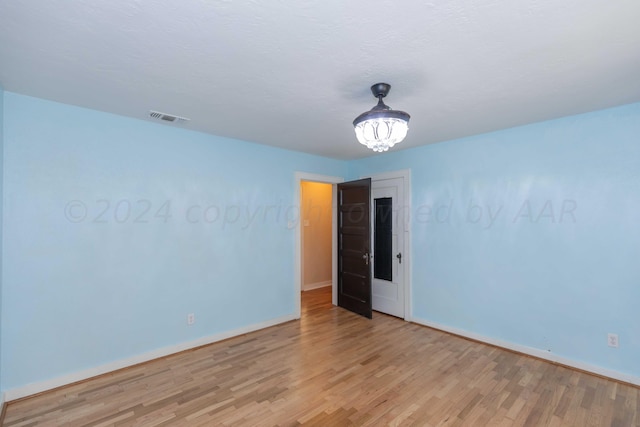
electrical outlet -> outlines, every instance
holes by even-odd
[[[618,335],[613,333],[608,333],[608,346],[611,347],[618,348],[619,346],[619,342]]]
[[[187,315],[187,324],[189,325],[193,325],[195,322],[195,314],[193,313],[191,313]]]

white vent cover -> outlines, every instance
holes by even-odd
[[[182,123],[190,121],[190,119],[188,118],[178,116],[160,112],[156,111],[150,110],[149,115],[152,118],[168,122],[178,123]]]

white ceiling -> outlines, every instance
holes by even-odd
[[[640,1],[636,0],[387,0],[241,1],[111,0],[107,1],[37,0],[1,0],[0,5],[0,82],[6,90],[147,120],[151,109],[192,119],[181,127],[335,158],[352,159],[375,154],[356,142],[351,120],[376,104],[368,88],[379,81],[393,85],[385,103],[412,115],[408,137],[392,150],[396,150],[633,102],[640,101]]]

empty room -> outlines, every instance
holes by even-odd
[[[640,2],[628,0],[406,1],[121,1],[108,2],[8,0],[0,4],[0,425],[10,427],[75,426],[640,426],[640,29]]]

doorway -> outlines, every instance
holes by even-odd
[[[302,186],[303,182],[323,183],[331,185],[331,229],[330,233],[331,239],[331,284],[332,304],[337,305],[336,291],[337,279],[336,218],[336,184],[343,182],[345,178],[302,172],[296,172],[294,175],[294,184],[295,194],[294,202],[301,212],[303,208],[302,197]],[[294,279],[295,317],[299,319],[301,316],[301,293],[303,289],[303,236],[304,220],[300,214],[298,221],[289,221],[289,228],[294,230],[295,234],[294,240],[295,244]]]
[[[301,234],[301,255],[302,259],[301,268],[301,291],[305,291],[332,286],[332,200],[333,184],[309,181],[301,181],[301,190],[300,219],[302,223]]]
[[[372,183],[395,178],[402,178],[398,188],[402,190],[403,202],[398,204],[397,215],[397,223],[402,225],[402,242],[396,244],[398,252],[391,251],[391,255],[396,255],[398,273],[403,275],[402,294],[399,298],[404,301],[403,310],[404,314],[397,312],[396,316],[402,318],[407,321],[411,321],[411,273],[410,264],[411,260],[410,253],[411,242],[410,219],[411,205],[410,194],[410,170],[402,170],[370,176]],[[344,178],[340,177],[328,176],[302,172],[296,172],[294,176],[294,184],[295,194],[294,202],[297,207],[302,207],[301,182],[307,181],[332,184],[332,228],[331,232],[332,240],[332,278],[331,282],[332,296],[332,305],[338,305],[337,296],[338,273],[337,268],[338,263],[337,246],[337,184],[344,182]],[[294,240],[295,244],[294,279],[295,317],[299,319],[301,314],[302,268],[302,236],[303,220],[289,222],[289,228],[294,230],[295,234]],[[398,253],[402,254],[401,259],[397,258]],[[371,206],[373,206],[375,201],[371,200]]]

